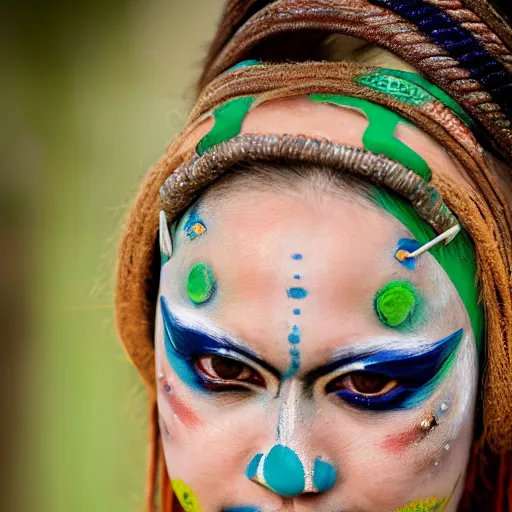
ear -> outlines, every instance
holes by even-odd
[[[161,258],[161,264],[163,265],[171,258],[173,249],[171,236],[169,230],[166,215],[164,211],[160,211],[159,218],[159,242]]]

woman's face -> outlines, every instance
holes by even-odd
[[[186,511],[225,512],[275,511],[376,512],[455,510],[463,482],[471,440],[477,378],[477,355],[470,320],[454,286],[435,259],[428,253],[418,258],[414,269],[402,265],[394,256],[401,240],[413,237],[396,219],[350,191],[333,193],[305,188],[295,191],[241,190],[206,199],[188,212],[173,234],[174,255],[162,268],[156,325],[156,358],[159,411],[166,461],[174,488]]]

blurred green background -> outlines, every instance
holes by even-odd
[[[3,119],[1,136],[2,198],[2,317],[5,323],[1,384],[4,403],[3,504],[0,509],[48,512],[128,512],[142,509],[146,451],[146,411],[143,388],[116,338],[113,317],[113,276],[118,235],[124,216],[144,173],[161,155],[170,139],[182,126],[194,96],[194,84],[224,0],[81,0],[64,4],[49,2],[18,2],[2,7],[1,36],[2,81],[1,90]]]

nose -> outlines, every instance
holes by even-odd
[[[301,457],[291,448],[282,444],[276,444],[266,453],[259,453],[253,457],[246,469],[246,476],[251,480],[264,486],[278,495],[285,497],[292,497],[304,494],[315,494],[324,493],[330,490],[336,482],[337,474],[335,467],[328,462],[319,458],[310,462]]]

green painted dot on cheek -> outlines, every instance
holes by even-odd
[[[392,327],[397,327],[411,319],[418,301],[418,293],[411,283],[404,281],[392,281],[382,288],[377,294],[374,301],[374,306],[380,320],[386,325]]]
[[[186,287],[186,291],[191,301],[195,304],[202,304],[208,301],[214,294],[216,282],[213,273],[210,267],[203,263],[198,263],[192,267],[187,280]]]

